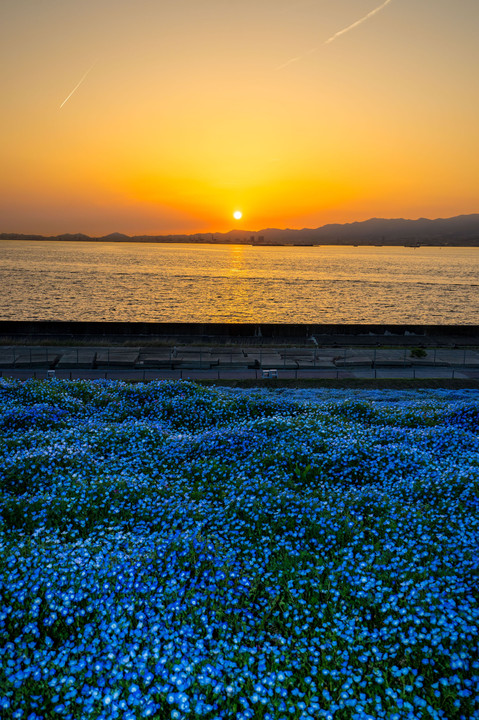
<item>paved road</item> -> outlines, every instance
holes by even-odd
[[[372,347],[236,347],[184,346],[180,347],[138,348],[122,347],[0,346],[0,373],[4,376],[23,378],[34,376],[46,378],[50,370],[58,378],[111,378],[129,380],[147,380],[155,378],[225,380],[232,379],[262,380],[267,373],[277,375],[278,379],[333,379],[350,378],[373,379],[397,378],[440,379],[479,379],[479,350],[475,348],[429,348],[414,354],[409,347],[378,348]]]
[[[129,369],[112,367],[105,369],[79,369],[50,371],[44,368],[0,369],[0,376],[21,379],[32,377],[42,379],[54,376],[60,379],[104,379],[146,381],[159,379],[224,381],[233,380],[253,380],[261,383],[270,381],[261,370],[228,369],[222,368],[206,370],[197,370]],[[453,367],[443,368],[426,367],[416,368],[384,368],[366,369],[362,367],[351,367],[347,370],[341,369],[332,370],[299,368],[295,370],[278,370],[276,376],[278,380],[296,380],[307,379],[326,380],[357,379],[368,380],[379,379],[414,379],[418,380],[443,379],[479,380],[479,369],[457,368]]]

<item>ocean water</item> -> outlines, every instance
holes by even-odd
[[[37,320],[199,322],[392,323],[479,324],[479,248],[342,247],[338,246],[300,247],[264,247],[216,245],[64,242],[49,241],[1,241],[0,246],[0,320]]]

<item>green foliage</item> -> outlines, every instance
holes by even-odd
[[[427,352],[425,349],[417,347],[418,348],[412,348],[410,352],[410,357],[419,359],[427,357]]]

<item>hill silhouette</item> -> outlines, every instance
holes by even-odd
[[[203,233],[172,235],[140,235],[130,236],[117,232],[98,237],[91,237],[80,233],[49,236],[8,233],[0,233],[0,240],[47,240],[68,241],[153,242],[226,243],[231,244],[236,243],[260,245],[319,245],[323,244],[344,245],[394,245],[479,246],[479,214],[470,214],[447,218],[432,219],[422,218],[416,220],[371,218],[365,221],[342,224],[329,224],[316,228],[290,229],[269,228],[257,231],[234,229],[224,233]]]

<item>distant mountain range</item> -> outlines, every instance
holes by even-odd
[[[0,240],[24,240],[93,241],[179,243],[213,243],[267,245],[378,245],[415,246],[422,245],[445,246],[479,246],[479,214],[470,214],[444,219],[428,219],[422,218],[417,220],[372,218],[366,221],[343,224],[329,224],[313,229],[266,229],[259,231],[232,230],[226,233],[199,233],[188,235],[144,235],[130,236],[119,233],[114,233],[99,237],[92,237],[82,234],[65,234],[54,236],[31,235],[10,233],[0,234]]]

